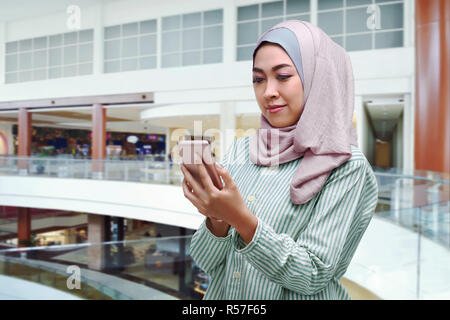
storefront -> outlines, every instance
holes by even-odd
[[[70,155],[77,158],[88,158],[91,156],[92,134],[91,130],[32,127],[31,156],[47,156]],[[106,139],[106,154],[108,158],[119,159],[133,159],[140,158],[146,155],[154,155],[165,154],[165,136],[156,134],[146,134],[127,132],[107,132]],[[14,144],[14,154],[17,154],[18,136],[18,126],[13,124],[12,133]],[[0,136],[0,148],[7,148],[6,142],[2,144],[2,136]]]

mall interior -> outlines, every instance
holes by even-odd
[[[251,81],[252,51],[259,35],[272,26],[284,20],[303,20],[318,26],[347,51],[351,59],[355,80],[354,114],[353,121],[358,137],[358,146],[372,166],[378,183],[379,195],[375,214],[341,282],[354,300],[391,300],[450,299],[450,0],[170,0],[72,0],[0,1],[0,299],[89,299],[96,300],[133,299],[202,300],[210,280],[209,275],[196,265],[189,253],[190,239],[205,218],[183,195],[178,140],[201,136],[209,141],[217,161],[221,160],[234,141],[253,134],[260,127],[260,110],[256,102]],[[73,265],[79,270],[79,286],[69,285]]]

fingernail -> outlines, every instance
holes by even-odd
[[[222,169],[224,169],[218,164],[220,163],[215,162],[217,163],[215,163],[217,168]]]

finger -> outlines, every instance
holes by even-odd
[[[193,193],[192,187],[190,186],[186,179],[183,179],[182,184],[186,184],[188,190],[192,193]]]
[[[186,198],[190,201],[196,206],[196,203],[198,203],[198,199],[188,186],[186,180],[183,180],[182,186],[183,192]]]
[[[182,186],[185,197],[197,208],[198,212],[202,214],[206,216],[205,214],[204,214],[205,210],[198,198],[192,193],[191,192],[187,186],[187,183],[184,179]]]
[[[180,167],[185,177],[185,178],[191,187],[195,194],[200,195],[202,191],[201,192],[202,188],[199,184],[193,177],[189,171],[184,165],[182,163]]]
[[[219,174],[223,179],[226,186],[232,185],[234,182],[234,181],[228,171],[224,168],[219,165],[220,164],[216,162],[216,168]]]
[[[210,176],[209,175],[203,161],[200,157],[198,154],[195,154],[196,159],[198,162],[199,173],[201,181],[206,190],[210,191],[215,189],[216,188],[213,183]]]

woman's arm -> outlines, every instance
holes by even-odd
[[[220,264],[224,262],[227,253],[231,246],[231,233],[227,231],[227,234],[223,237],[216,236],[207,227],[207,217],[198,230],[193,234],[190,245],[190,255],[198,266],[207,273],[212,276],[215,270]]]
[[[225,237],[227,234],[230,226],[228,223],[214,219],[207,217],[206,220],[206,225],[210,232],[217,237]]]
[[[342,167],[331,175],[329,180],[323,188],[317,202],[310,222],[306,229],[301,233],[296,241],[286,234],[278,234],[267,224],[263,221],[258,219],[258,224],[252,241],[246,245],[238,232],[233,232],[232,246],[240,253],[258,270],[272,281],[288,289],[304,295],[312,295],[322,290],[334,275],[342,254],[344,246],[349,235],[353,230],[352,226],[355,220],[365,219],[368,217],[361,217],[361,212],[373,213],[378,198],[376,182],[373,178],[366,180],[366,164],[362,159],[348,162]],[[366,201],[364,210],[357,210],[361,200]],[[364,199],[369,191],[370,197]],[[357,246],[358,242],[352,245]]]

